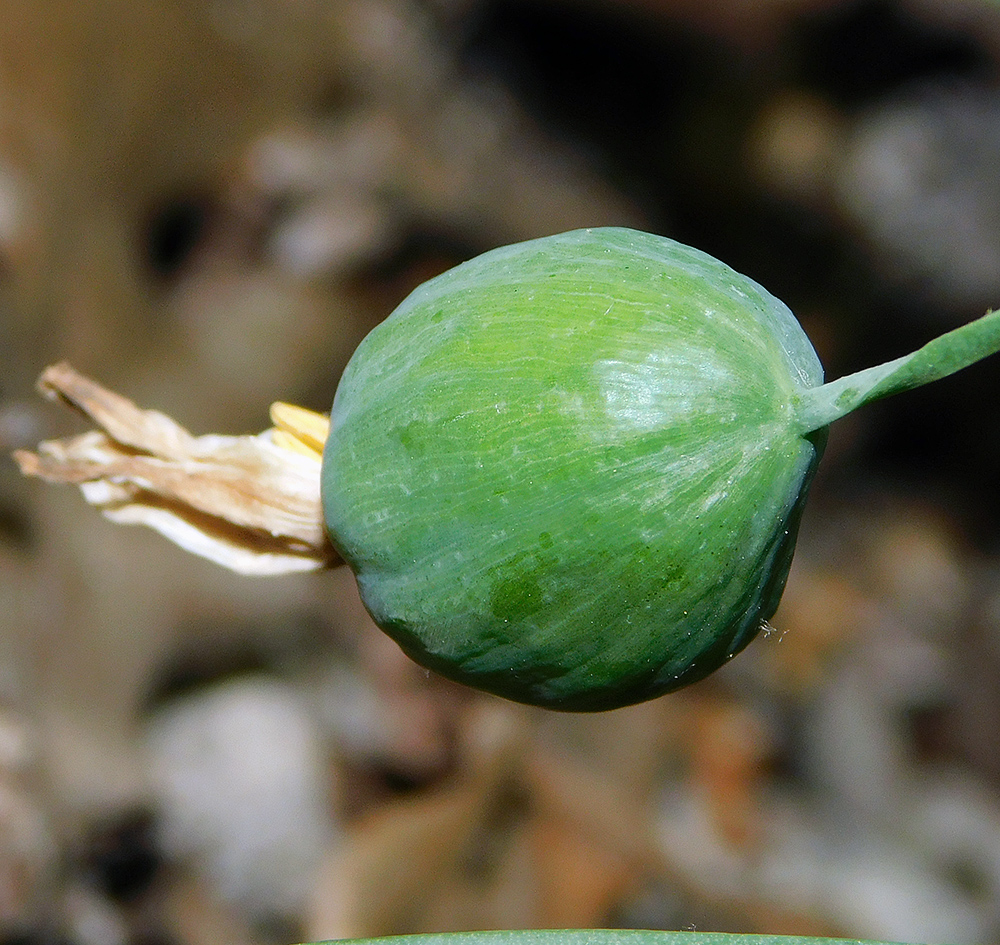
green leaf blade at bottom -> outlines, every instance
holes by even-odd
[[[428,933],[363,939],[339,940],[354,945],[891,945],[887,943],[851,939],[759,934],[677,931],[578,929],[549,929],[545,930],[505,930],[466,932]]]

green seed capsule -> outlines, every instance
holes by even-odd
[[[416,661],[444,675],[517,701],[569,710],[610,709],[651,698],[704,677],[746,646],[776,608],[788,574],[800,512],[830,421],[865,401],[941,376],[1000,348],[1000,324],[992,315],[952,333],[963,341],[823,386],[820,360],[789,309],[751,280],[705,254],[667,239],[622,228],[578,231],[498,249],[459,266],[418,288],[360,346],[344,374],[334,403],[322,472],[324,513],[331,539],[356,574],[364,602],[375,620]]]

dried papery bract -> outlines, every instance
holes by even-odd
[[[275,404],[275,427],[255,436],[193,435],[163,413],[142,409],[62,363],[44,370],[38,388],[49,398],[66,400],[100,428],[77,436],[41,443],[36,452],[18,451],[15,455],[23,473],[55,482],[78,485],[87,501],[114,522],[148,525],[187,550],[243,574],[264,575],[313,570],[340,563],[324,529],[320,498],[321,454],[313,447],[317,438],[325,439],[325,417]]]

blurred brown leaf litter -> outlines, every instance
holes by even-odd
[[[651,704],[589,718],[540,713],[467,691],[416,668],[367,619],[347,570],[259,579],[240,577],[177,550],[156,535],[108,524],[73,493],[23,481],[12,462],[0,464],[0,936],[3,941],[261,943],[439,929],[613,925],[852,935],[914,941],[994,941],[1000,933],[999,584],[995,365],[989,364],[935,392],[851,420],[831,438],[786,596],[769,632],[713,679]],[[65,360],[133,401],[176,418],[194,438],[213,430],[253,439],[275,399],[327,410],[341,369],[364,334],[423,278],[490,246],[590,224],[643,225],[699,245],[768,285],[800,315],[833,375],[911,348],[930,320],[967,321],[998,300],[995,150],[1000,12],[992,2],[929,0],[656,0],[337,0],[177,0],[167,4],[5,2],[0,20],[0,443],[3,453],[82,432],[78,423],[39,402],[32,387],[43,366]]]

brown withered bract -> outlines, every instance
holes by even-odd
[[[48,397],[62,399],[80,411],[100,428],[77,436],[41,443],[36,452],[18,451],[15,455],[23,473],[53,482],[78,485],[87,501],[116,523],[148,525],[187,550],[241,573],[256,575],[278,574],[319,569],[340,561],[325,533],[319,496],[320,456],[325,418],[284,404],[273,407],[277,427],[252,436],[193,435],[163,413],[142,409],[62,363],[47,368],[39,380],[39,390]]]

